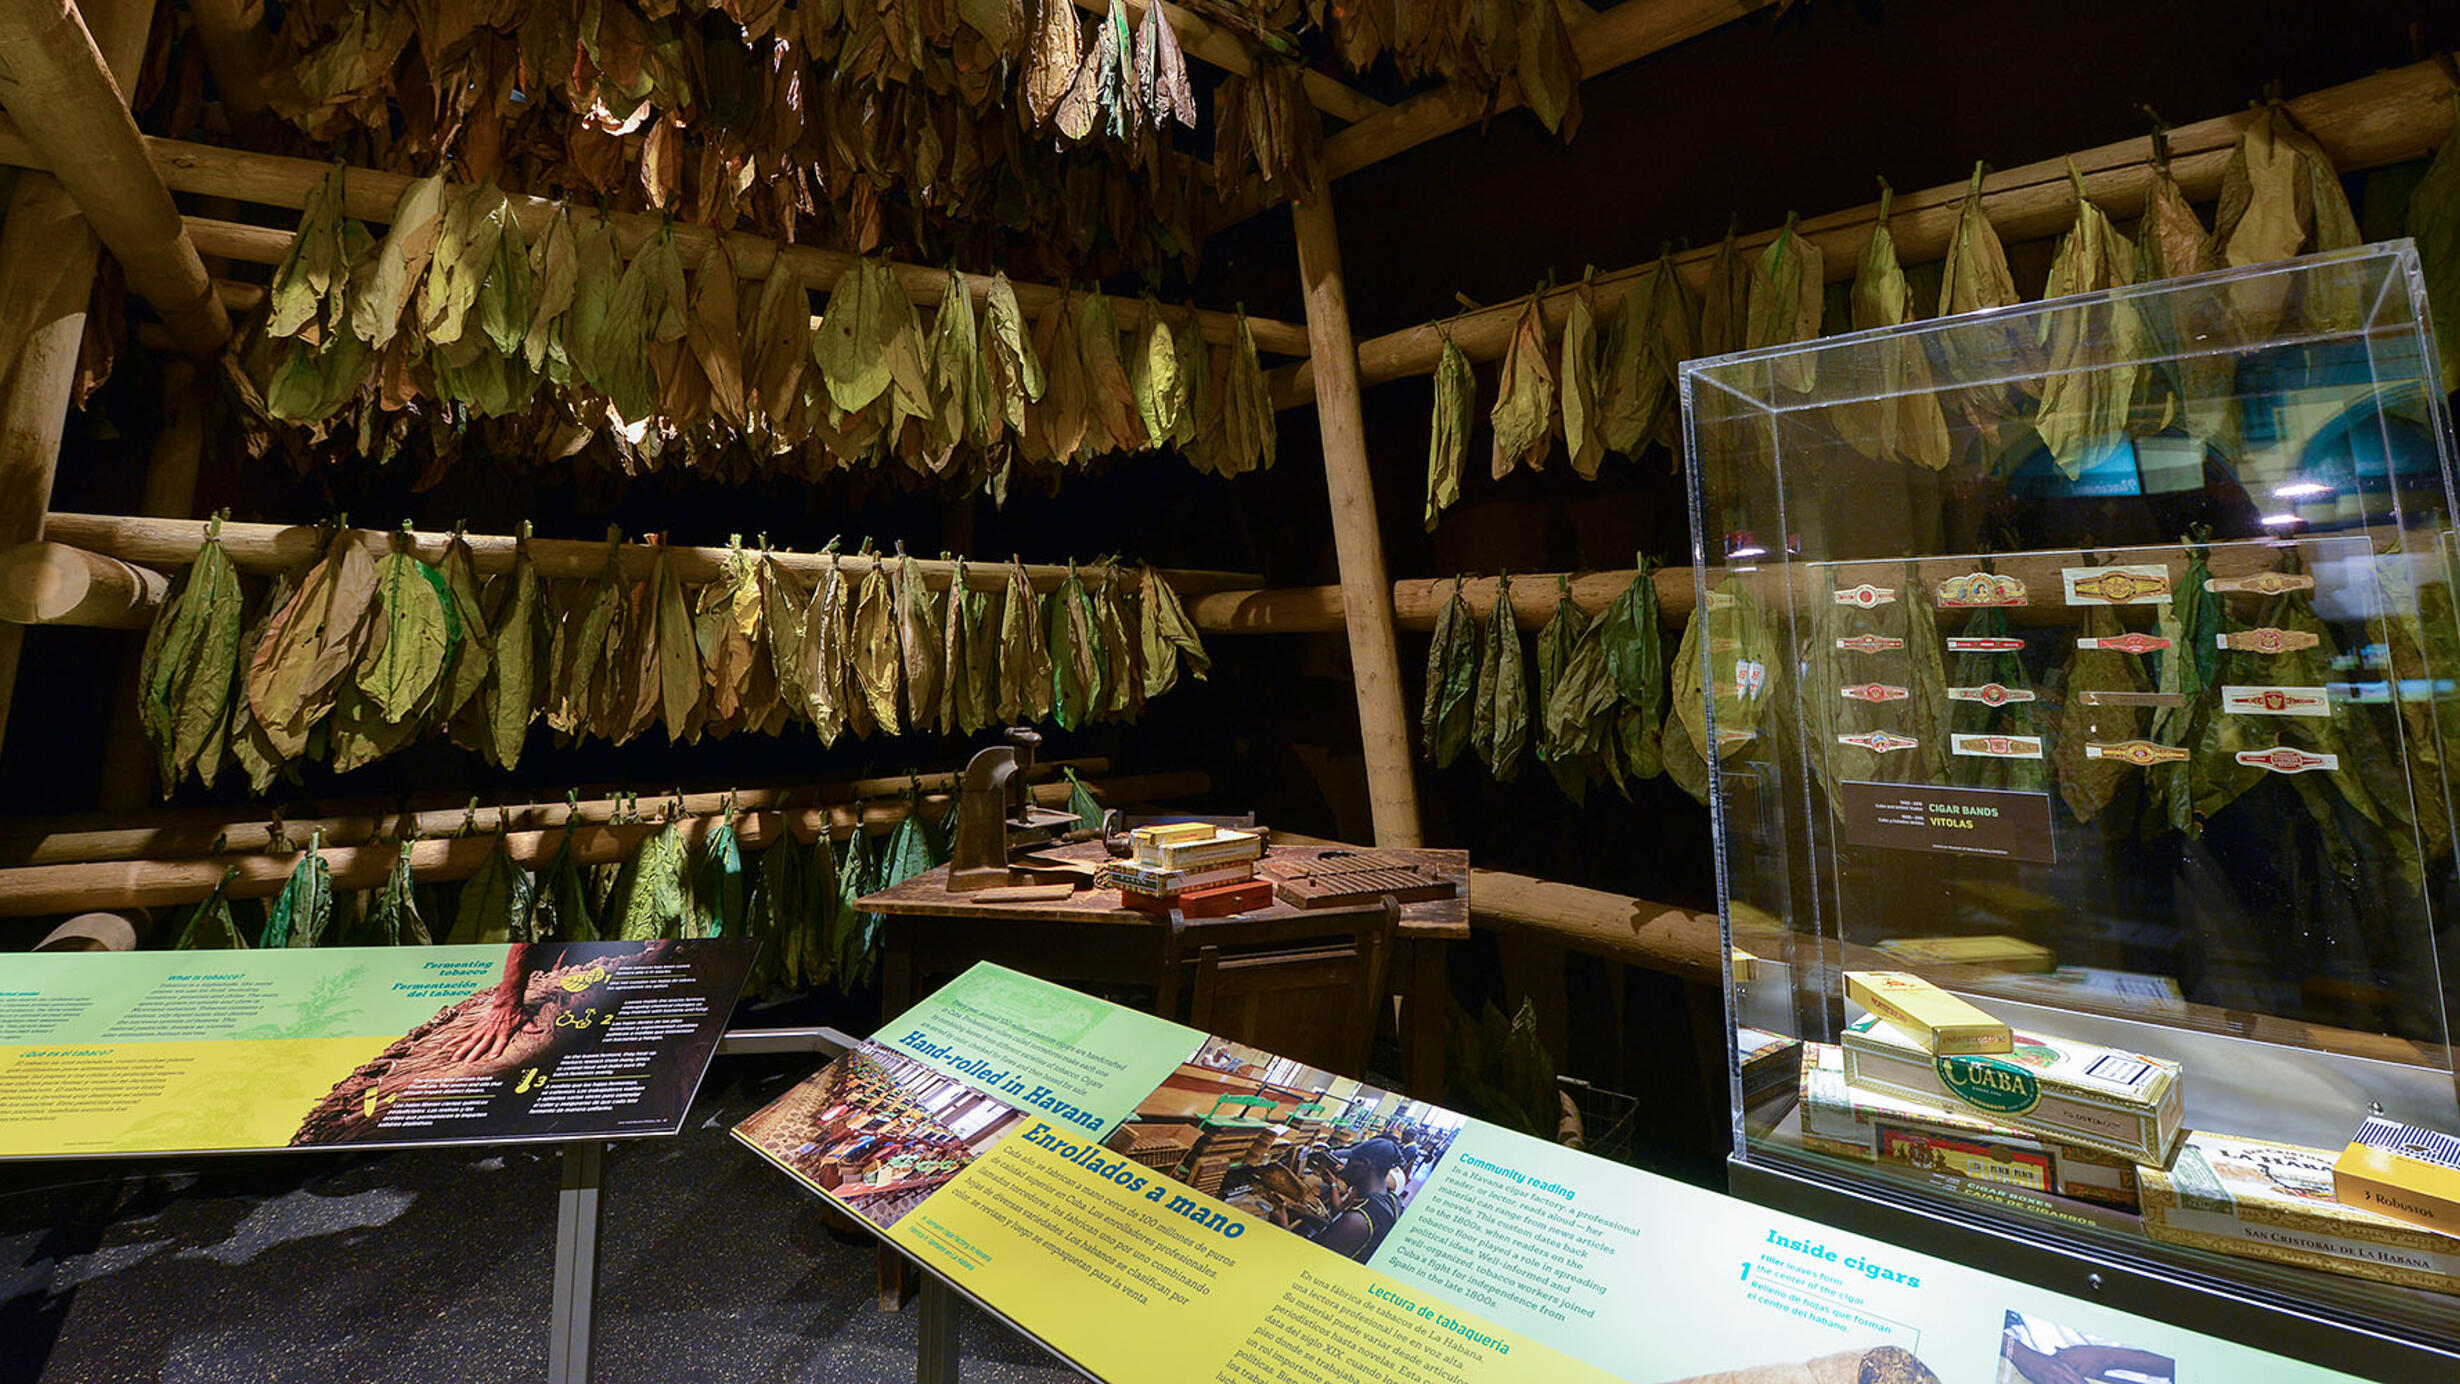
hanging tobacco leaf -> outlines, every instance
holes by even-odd
[[[686,846],[679,830],[671,821],[644,839],[631,858],[623,864],[606,905],[606,916],[613,925],[615,940],[633,941],[680,937],[693,909]]]
[[[1067,576],[1045,602],[1046,642],[1052,670],[1050,703],[1052,717],[1063,730],[1073,730],[1084,724],[1103,699],[1104,658],[1096,631],[1097,612],[1071,559]]]
[[[1131,390],[1148,445],[1158,446],[1172,437],[1179,427],[1187,402],[1190,383],[1179,375],[1181,348],[1160,305],[1147,295],[1142,304],[1143,319],[1130,358]]]
[[[358,229],[357,244],[346,238],[345,168],[338,163],[318,184],[305,203],[291,244],[272,276],[268,291],[267,334],[280,337],[298,336],[310,344],[321,344],[344,329],[349,300],[348,285],[354,265],[369,245],[364,229]]]
[[[1221,394],[1222,449],[1217,459],[1217,469],[1226,477],[1273,467],[1277,451],[1276,416],[1247,318],[1242,308],[1238,315]]]
[[[1572,597],[1569,574],[1559,574],[1557,609],[1537,637],[1534,656],[1535,706],[1538,722],[1534,743],[1535,754],[1568,798],[1581,805],[1596,768],[1595,759],[1573,748],[1594,711],[1583,707],[1577,694],[1557,707],[1558,694],[1565,687],[1573,656],[1591,622]],[[1603,675],[1591,675],[1591,686],[1608,692],[1595,710],[1611,703],[1610,685]],[[1603,660],[1592,660],[1602,672]]]
[[[448,944],[521,943],[532,940],[533,885],[526,871],[513,858],[501,827],[481,868],[464,883],[446,939]]]
[[[2452,93],[2453,125],[2412,194],[2405,217],[2406,231],[2416,242],[2428,308],[2438,346],[2440,388],[2446,392],[2460,390],[2460,88]]]
[[[522,342],[522,354],[529,371],[568,386],[576,376],[572,368],[565,322],[575,303],[579,281],[579,245],[568,214],[559,208],[530,252],[529,274],[532,282],[531,311]]]
[[[888,390],[891,383],[891,340],[903,327],[909,309],[892,273],[882,262],[865,259],[846,272],[832,288],[818,328],[811,339],[811,356],[834,406],[850,414],[863,411]]]
[[[310,730],[331,708],[333,697],[373,636],[378,616],[376,566],[355,534],[339,529],[330,540],[325,557],[310,569],[289,601],[274,616],[258,644],[247,671],[246,689],[255,724],[277,759],[296,759],[305,748]]]
[[[321,832],[317,832],[268,910],[266,926],[258,944],[261,949],[309,948],[318,945],[333,911],[330,868],[321,856]]]
[[[1039,4],[1036,25],[1024,66],[1021,99],[1034,127],[1050,123],[1075,82],[1084,45],[1074,5]]]
[[[534,940],[571,942],[598,940],[601,934],[596,924],[589,891],[578,864],[575,830],[569,818],[556,850],[547,867],[538,873],[531,902],[530,926]]]
[[[1479,655],[1475,617],[1462,593],[1463,578],[1456,575],[1452,593],[1438,614],[1428,659],[1422,722],[1422,754],[1440,768],[1449,766],[1469,741],[1474,726]]]
[[[848,723],[863,694],[855,687],[851,627],[853,611],[852,581],[844,574],[833,540],[826,551],[830,561],[807,604],[796,662],[796,682],[802,690],[806,711],[824,746],[833,745]]]
[[[1873,400],[1836,405],[1840,433],[1861,451],[1876,460],[1894,457],[1931,470],[1943,469],[1951,457],[1951,437],[1932,382],[1931,360],[1921,341],[1892,336],[1874,343],[1879,387]],[[1900,326],[1915,319],[1912,289],[1901,266],[1889,222],[1894,190],[1882,181],[1879,218],[1859,260],[1849,296],[1851,326],[1857,331]]]
[[[749,920],[746,909],[743,861],[731,803],[718,826],[708,831],[693,862],[691,896],[694,907],[683,934],[690,937],[740,937],[747,934]]]
[[[1470,739],[1473,749],[1498,783],[1515,779],[1528,739],[1528,677],[1510,595],[1509,574],[1499,578],[1498,593],[1480,637],[1477,687]]]
[[[1559,9],[1549,0],[1518,0],[1516,77],[1523,99],[1547,130],[1569,143],[1580,124],[1580,88],[1583,77],[1581,63]]]
[[[813,339],[807,282],[797,270],[780,263],[762,283],[742,345],[748,395],[746,406],[773,439],[786,440],[792,433],[805,391],[806,376],[811,370]]]
[[[149,629],[140,666],[139,722],[157,749],[159,790],[166,798],[192,769],[210,788],[228,738],[244,617],[238,576],[219,540],[220,518],[209,521],[206,538],[195,560],[181,573]]]
[[[1609,328],[1599,390],[1596,430],[1606,449],[1632,457],[1653,440],[1675,449],[1680,416],[1677,366],[1695,353],[1695,325],[1701,310],[1668,249],[1644,279],[1625,290]]]
[[[1652,562],[1642,557],[1633,581],[1596,622],[1601,649],[1617,698],[1606,762],[1620,780],[1653,778],[1663,766],[1662,734],[1668,691]]]
[[[1744,346],[1753,349],[1806,342],[1818,338],[1823,304],[1825,276],[1823,255],[1816,245],[1795,233],[1796,216],[1789,212],[1785,225],[1753,264],[1745,313]],[[1794,352],[1774,363],[1773,377],[1780,386],[1805,393],[1815,384],[1816,359],[1810,352]]]
[[[406,945],[430,946],[434,941],[417,905],[411,862],[414,835],[398,841],[395,857],[385,883],[341,941],[343,945],[397,946]]]
[[[694,603],[692,622],[695,649],[702,677],[702,726],[710,735],[722,735],[738,728],[761,729],[779,700],[777,678],[769,659],[764,627],[767,604],[759,577],[759,560],[741,549],[739,538],[732,538],[718,578],[702,587]]]
[[[1581,478],[1595,480],[1604,450],[1601,409],[1601,382],[1598,377],[1597,342],[1586,282],[1572,296],[1561,344],[1560,392],[1562,429],[1571,466]]]
[[[1136,78],[1143,108],[1149,113],[1155,129],[1164,129],[1168,120],[1175,120],[1185,129],[1197,128],[1197,111],[1185,59],[1173,26],[1163,18],[1159,6],[1147,5],[1136,43]]]
[[[2042,316],[2040,333],[2048,370],[2034,424],[2060,470],[2071,480],[2079,476],[2087,459],[2125,437],[2144,340],[2141,317],[2125,302],[2106,302]],[[2044,290],[2044,300],[2123,287],[2132,282],[2135,251],[2086,195],[2081,173],[2070,159],[2068,170],[2077,201],[2076,220],[2059,244]]]
[[[1712,263],[1702,295],[1697,340],[1701,356],[1718,356],[1743,349],[1748,336],[1748,314],[1751,268],[1742,258],[1735,229],[1730,227]]]
[[[679,583],[672,571],[668,547],[660,544],[653,576],[655,611],[654,641],[647,647],[655,653],[657,705],[671,744],[697,737],[702,711],[703,674],[693,623]]]
[[[1040,722],[1051,715],[1056,672],[1051,651],[1045,637],[1041,603],[1020,559],[1012,565],[1001,616],[998,717],[1006,723]]]
[[[611,534],[606,560],[599,576],[578,591],[576,608],[559,620],[546,711],[548,722],[557,731],[576,736],[586,726],[603,725],[612,718],[604,714],[615,698],[615,667],[622,644],[627,584],[618,559],[619,544]]]
[[[940,628],[940,679],[933,720],[941,734],[970,733],[988,722],[996,699],[993,668],[976,668],[976,652],[989,642],[989,658],[996,659],[995,638],[991,633],[988,594],[971,589],[967,562],[957,557],[945,601],[945,615]],[[978,705],[968,700],[979,696]]]
[[[1197,680],[1205,680],[1211,662],[1198,632],[1177,595],[1155,568],[1145,567],[1139,609],[1139,635],[1142,646],[1143,693],[1147,700],[1170,691],[1176,684],[1182,668]]]
[[[494,266],[507,212],[506,196],[492,182],[447,188],[445,209],[418,296],[416,318],[418,329],[432,347],[450,346],[463,340],[469,314],[476,304],[481,286]]]
[[[781,712],[788,717],[810,718],[809,694],[802,680],[804,676],[803,653],[811,594],[792,569],[780,563],[764,548],[757,566],[756,578],[762,607],[761,632],[769,665],[774,673]]]
[[[1000,416],[1009,431],[1022,435],[1026,428],[1028,404],[1043,398],[1047,382],[1022,310],[1004,274],[995,274],[986,298],[982,319],[982,357]]]
[[[2012,306],[2020,301],[2000,238],[1986,211],[1982,188],[1985,166],[1977,162],[1959,209],[1942,270],[1938,316],[1944,317]],[[1950,378],[1999,379],[2012,372],[2017,376],[2016,388],[2028,396],[2040,394],[2042,358],[2033,333],[2016,323],[1996,330],[1979,325],[1936,337]],[[1993,429],[2008,412],[2006,386],[1992,385],[1958,390],[1958,405],[1976,429]]]
[[[871,720],[884,734],[895,735],[901,731],[902,675],[895,595],[883,561],[872,558],[853,598],[849,620],[849,639],[846,650],[853,675],[852,687]]]
[[[738,285],[731,257],[722,241],[713,241],[705,252],[693,276],[686,339],[708,387],[710,407],[724,424],[739,431],[748,425],[747,388],[742,336],[738,326]]]
[[[1106,296],[1096,293],[1079,298],[1076,310],[1076,339],[1088,392],[1089,412],[1112,448],[1122,451],[1139,451],[1149,444],[1138,418],[1138,400],[1119,355],[1120,334]]]
[[[756,995],[769,996],[797,984],[801,957],[800,940],[807,923],[808,898],[803,873],[804,852],[782,824],[778,840],[762,851],[748,901],[745,934],[760,945],[747,986]],[[824,826],[821,835],[824,843],[828,834]]]
[[[1115,558],[1105,564],[1104,578],[1093,595],[1097,644],[1103,659],[1102,685],[1105,693],[1097,709],[1097,719],[1123,719],[1131,723],[1141,718],[1146,698],[1140,635],[1130,633],[1118,562]]]
[[[1557,384],[1550,367],[1538,297],[1533,294],[1526,302],[1505,351],[1496,402],[1489,416],[1493,435],[1492,478],[1502,480],[1525,461],[1533,471],[1541,469],[1551,442]]]
[[[441,678],[433,715],[438,722],[449,721],[480,694],[493,671],[495,642],[485,610],[473,556],[466,540],[456,531],[437,570],[447,599],[448,627],[457,632],[457,640],[451,644],[451,657]],[[529,631],[523,626],[521,632],[525,638]]]
[[[412,182],[398,199],[385,237],[351,272],[350,329],[361,340],[374,347],[385,347],[399,328],[412,291],[419,286],[441,230],[446,196],[446,180],[440,174]]]
[[[850,920],[844,879],[839,872],[840,857],[829,828],[824,825],[817,835],[804,866],[805,923],[797,949],[799,953],[799,973],[801,985],[814,986],[834,979],[837,954]],[[855,834],[861,834],[859,810]]]
[[[2212,234],[2223,264],[2243,268],[2306,253],[2352,248],[2362,242],[2356,218],[2328,157],[2277,102],[2267,103],[2243,133],[2224,172]],[[2328,274],[2299,279],[2278,274],[2234,285],[2230,297],[2239,306],[2243,327],[2251,337],[2269,333],[2281,323],[2293,288],[2303,286],[2297,321],[2313,330],[2354,331],[2362,324],[2364,308],[2355,285]]]
[[[2229,446],[2236,430],[2237,411],[2229,383],[2236,364],[2230,353],[2216,349],[2185,351],[2183,343],[2200,342],[2209,348],[2234,339],[2237,327],[2225,298],[2218,295],[2171,295],[2138,304],[2139,317],[2152,347],[2139,371],[2138,431],[2157,431],[2182,422],[2192,434]],[[2157,132],[2154,138],[2154,175],[2135,243],[2135,282],[2149,283],[2219,268],[2215,245],[2170,171],[2167,139]]]
[[[225,869],[219,881],[208,896],[190,910],[172,946],[172,950],[247,950],[248,943],[235,924],[226,891],[229,885],[240,873],[239,866],[230,866]]]
[[[395,549],[375,562],[379,629],[353,680],[388,722],[401,722],[424,712],[434,697],[458,641],[457,615],[441,574],[405,550]]]
[[[242,633],[236,650],[235,686],[230,701],[227,741],[227,757],[248,774],[251,791],[262,796],[278,778],[287,774],[295,781],[298,774],[257,723],[254,711],[245,690],[245,677],[276,615],[286,608],[309,568],[279,573],[261,600],[252,619]]]
[[[896,633],[906,704],[905,725],[918,730],[932,725],[939,713],[943,672],[941,661],[945,636],[940,598],[931,589],[918,561],[899,544],[893,591]]]
[[[1084,358],[1077,342],[1073,315],[1063,295],[1054,299],[1037,320],[1031,348],[1044,365],[1046,386],[1037,408],[1027,411],[1023,433],[1028,456],[1064,467],[1074,463],[1086,447],[1089,418],[1089,388],[1084,371]]]
[[[957,444],[968,440],[978,447],[987,446],[995,421],[991,382],[981,356],[982,334],[965,281],[952,270],[932,325],[929,346],[929,366],[934,412],[926,422],[926,445],[935,453],[934,470],[943,473],[951,466]]]
[[[1441,512],[1459,501],[1468,441],[1474,420],[1475,386],[1470,363],[1446,332],[1434,379],[1434,408],[1431,430],[1424,523],[1430,533],[1436,528]]]
[[[828,938],[831,969],[841,989],[849,990],[868,981],[878,959],[879,916],[860,911],[854,903],[872,892],[880,869],[867,831],[858,822],[834,871],[838,902],[831,919],[832,935]]]

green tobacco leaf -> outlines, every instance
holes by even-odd
[[[1139,637],[1142,647],[1143,694],[1148,700],[1166,693],[1175,686],[1182,669],[1198,680],[1204,680],[1211,664],[1199,634],[1176,593],[1155,568],[1145,568],[1139,610]]]
[[[386,881],[349,932],[347,944],[387,946],[430,945],[434,942],[417,904],[410,858],[412,841],[400,842]]]
[[[1651,563],[1643,559],[1633,581],[1597,621],[1600,651],[1618,703],[1612,727],[1615,738],[1609,763],[1622,778],[1643,779],[1655,776],[1662,768],[1661,732],[1668,696],[1659,609]]]
[[[438,570],[450,605],[451,623],[458,627],[459,637],[443,677],[435,708],[437,720],[449,720],[482,691],[493,670],[495,641],[483,605],[474,559],[466,540],[456,533]],[[523,638],[530,634],[526,626],[515,627]]]
[[[1584,479],[1595,479],[1604,451],[1595,325],[1585,284],[1572,298],[1561,343],[1559,382],[1563,433],[1571,466]]]
[[[1062,766],[1064,774],[1070,786],[1066,810],[1077,816],[1077,830],[1095,831],[1100,829],[1105,815],[1104,810],[1087,785],[1082,782],[1072,766]]]
[[[874,561],[859,583],[852,605],[848,652],[854,677],[852,684],[871,721],[885,734],[896,735],[901,730],[902,674],[894,593],[884,562]]]
[[[1735,232],[1730,229],[1713,261],[1701,301],[1697,345],[1701,356],[1718,356],[1743,349],[1747,338],[1751,267],[1742,258]]]
[[[439,174],[410,183],[397,201],[386,234],[370,255],[355,266],[351,275],[350,329],[358,338],[374,347],[384,347],[400,327],[405,308],[427,268],[442,226],[447,184]]]
[[[431,346],[443,347],[462,341],[482,286],[495,267],[508,211],[505,195],[492,182],[449,188],[440,228],[420,289],[417,313],[419,329]]]
[[[538,874],[532,897],[531,932],[536,941],[591,941],[600,939],[589,890],[578,865],[575,834],[569,822],[547,867]]]
[[[1082,581],[1071,562],[1068,576],[1045,602],[1046,644],[1052,669],[1050,702],[1052,717],[1062,729],[1072,730],[1086,723],[1104,695],[1104,659],[1096,633],[1097,613]]]
[[[179,578],[150,627],[140,668],[139,720],[158,750],[160,792],[167,797],[185,774],[194,769],[210,787],[228,737],[244,621],[242,596],[236,571],[218,539],[217,520],[195,559]]]
[[[2425,295],[2438,347],[2441,387],[2446,393],[2460,388],[2460,89],[2452,93],[2453,125],[2411,196],[2406,215],[2406,230],[2416,243],[2424,281]]]
[[[1115,559],[1106,565],[1105,579],[1093,594],[1097,643],[1103,658],[1103,699],[1099,707],[1099,718],[1134,722],[1141,717],[1146,698],[1141,631],[1131,632],[1119,564]]]
[[[1130,354],[1130,380],[1139,418],[1150,445],[1159,446],[1177,432],[1188,400],[1189,382],[1179,374],[1183,350],[1159,304],[1148,295],[1143,300],[1143,318]]]
[[[1456,577],[1452,594],[1439,613],[1429,653],[1422,721],[1422,753],[1439,767],[1449,767],[1469,741],[1475,718],[1478,656],[1476,619],[1461,591],[1462,578]]]
[[[898,308],[906,301],[885,264],[865,259],[843,275],[832,288],[820,324],[812,340],[812,357],[837,408],[853,414],[867,408],[889,388],[891,382],[889,352],[891,337],[902,328],[905,313]]]
[[[1471,732],[1472,746],[1497,782],[1510,782],[1516,775],[1528,741],[1528,677],[1511,600],[1509,575],[1500,578],[1498,592],[1481,637],[1476,701]]]
[[[375,563],[380,633],[369,657],[362,660],[353,679],[359,692],[371,701],[384,720],[399,723],[424,712],[433,699],[454,648],[454,619],[441,575],[406,551],[393,551]]]
[[[1609,327],[1599,389],[1597,432],[1607,449],[1631,457],[1654,440],[1674,448],[1679,420],[1677,366],[1694,354],[1699,306],[1668,250],[1643,280],[1627,288]]]
[[[291,245],[274,271],[268,291],[269,311],[264,328],[275,337],[306,336],[312,343],[326,339],[342,325],[339,312],[329,312],[329,306],[346,311],[346,285],[353,266],[344,245],[342,227],[345,216],[344,168],[338,164],[321,179],[303,207]]]
[[[671,744],[696,737],[700,719],[704,679],[690,611],[671,568],[668,550],[660,545],[654,577],[657,618],[656,655],[658,678],[658,701],[663,722]]]
[[[2041,317],[2041,336],[2050,376],[2044,381],[2035,426],[2060,470],[2071,480],[2079,476],[2087,460],[2124,439],[2145,335],[2141,317],[2128,302],[2105,302]],[[2044,301],[2124,287],[2132,282],[2136,252],[2085,193],[2082,175],[2070,159],[2069,171],[2077,202],[2077,218],[2059,244],[2044,290]]]
[[[1789,213],[1786,224],[1753,264],[1745,316],[1745,347],[1755,349],[1813,341],[1819,334],[1825,280],[1823,255],[1816,245],[1795,233],[1795,216]],[[1776,383],[1797,392],[1807,392],[1815,382],[1815,357],[1809,352],[1796,352],[1779,359],[1772,368]]]
[[[552,670],[545,652],[548,631],[543,589],[525,538],[517,542],[513,570],[495,579],[502,586],[501,605],[493,616],[493,652],[480,698],[487,731],[485,746],[490,762],[505,770],[516,766],[529,728],[542,703],[541,673]]]
[[[696,906],[688,937],[738,937],[746,935],[748,926],[741,847],[731,813],[707,834],[694,861],[692,897]]]
[[[1055,672],[1052,653],[1044,632],[1041,602],[1021,561],[1012,568],[1001,612],[998,715],[1002,721],[1014,723],[1040,722],[1051,717]]]
[[[687,849],[678,829],[670,823],[647,837],[619,873],[605,910],[616,939],[630,941],[680,937],[692,912]]]
[[[1446,333],[1434,378],[1434,403],[1431,427],[1424,523],[1430,533],[1436,528],[1441,512],[1459,501],[1470,433],[1474,425],[1475,381],[1467,357]]]
[[[307,948],[317,946],[333,913],[330,868],[321,855],[321,835],[315,837],[268,909],[267,925],[258,945],[263,949]]]
[[[226,892],[229,885],[240,872],[237,866],[225,868],[220,880],[209,895],[190,910],[172,946],[172,950],[248,950],[248,943],[236,926]]]
[[[1493,431],[1492,478],[1500,480],[1526,461],[1532,470],[1541,469],[1551,442],[1557,383],[1549,363],[1542,318],[1536,297],[1532,296],[1526,303],[1505,351],[1497,400],[1489,416]]]
[[[1873,343],[1879,383],[1876,398],[1839,404],[1831,410],[1841,434],[1862,453],[1876,459],[1898,458],[1932,470],[1943,469],[1950,458],[1951,442],[1945,416],[1932,385],[1930,358],[1920,341],[1893,336]],[[1914,295],[1898,258],[1888,219],[1894,193],[1883,182],[1880,217],[1860,258],[1849,294],[1849,321],[1856,331],[1899,326],[1915,319]]]
[[[1591,656],[1591,670],[1583,670],[1596,705],[1587,705],[1579,694],[1564,695],[1561,690],[1568,686],[1575,654],[1592,622],[1572,597],[1569,575],[1558,575],[1558,601],[1553,615],[1537,636],[1534,655],[1536,728],[1534,751],[1565,794],[1576,804],[1582,804],[1597,767],[1594,755],[1581,748],[1587,723],[1612,703],[1612,685],[1600,650]]]
[[[505,835],[499,830],[486,860],[463,886],[446,941],[451,944],[526,942],[532,940],[533,885],[528,875],[512,857]]]

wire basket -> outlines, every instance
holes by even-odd
[[[1639,1098],[1604,1088],[1577,1078],[1559,1075],[1557,1085],[1579,1119],[1583,1149],[1590,1154],[1629,1165],[1634,1163],[1634,1148]]]

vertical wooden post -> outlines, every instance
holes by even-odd
[[[1402,689],[1390,586],[1383,554],[1361,414],[1355,347],[1350,325],[1329,183],[1321,175],[1293,209],[1327,484],[1376,845],[1414,848],[1422,843],[1410,730]]]
[[[28,171],[19,177],[0,230],[0,549],[42,536],[71,397],[88,302],[93,290],[99,243],[65,191],[50,175]],[[113,76],[125,91],[136,80],[153,14],[152,0],[92,0],[85,20]],[[17,673],[23,627],[0,623],[0,736],[4,736]]]

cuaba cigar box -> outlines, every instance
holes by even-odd
[[[1851,1088],[1844,1079],[1842,1050],[1832,1045],[1806,1044],[1800,1098],[1802,1140],[1807,1148],[1868,1161],[1898,1164],[1923,1172],[1972,1182],[2062,1196],[2135,1211],[2138,1193],[2133,1163],[2110,1154],[2060,1145],[1979,1115],[1944,1111],[1886,1094]]]
[[[1936,1055],[2004,1054],[2013,1044],[2008,1026],[1977,1007],[1911,973],[1879,971],[1847,971],[1844,980],[1847,998],[1919,1040],[1926,1051]]]
[[[2048,948],[2008,935],[1882,939],[1876,947],[1901,961],[1915,965],[1970,965],[2011,972],[2050,973],[2056,966],[2054,955]]]
[[[1731,979],[1737,984],[1748,984],[1757,978],[1759,959],[1752,952],[1739,948],[1732,948],[1730,954]]]
[[[2390,1219],[2453,1235],[2460,1235],[2460,1137],[2370,1116],[2333,1165],[2333,1184],[2339,1201]]]
[[[1841,1035],[1848,1084],[1857,1088],[1891,1094],[1937,1109],[1977,1114],[2053,1141],[2154,1165],[2166,1164],[2182,1120],[2181,1073],[2177,1063],[2070,1040],[2015,1031],[2012,1050],[2004,1055],[1933,1055],[1918,1040],[1873,1013],[1848,1026]]]
[[[2187,1133],[2169,1169],[2141,1169],[2144,1226],[2151,1237],[2161,1241],[2447,1293],[2460,1292],[2460,1239],[2381,1216],[2338,1201],[2334,1194],[2336,1152],[2198,1130]]]

